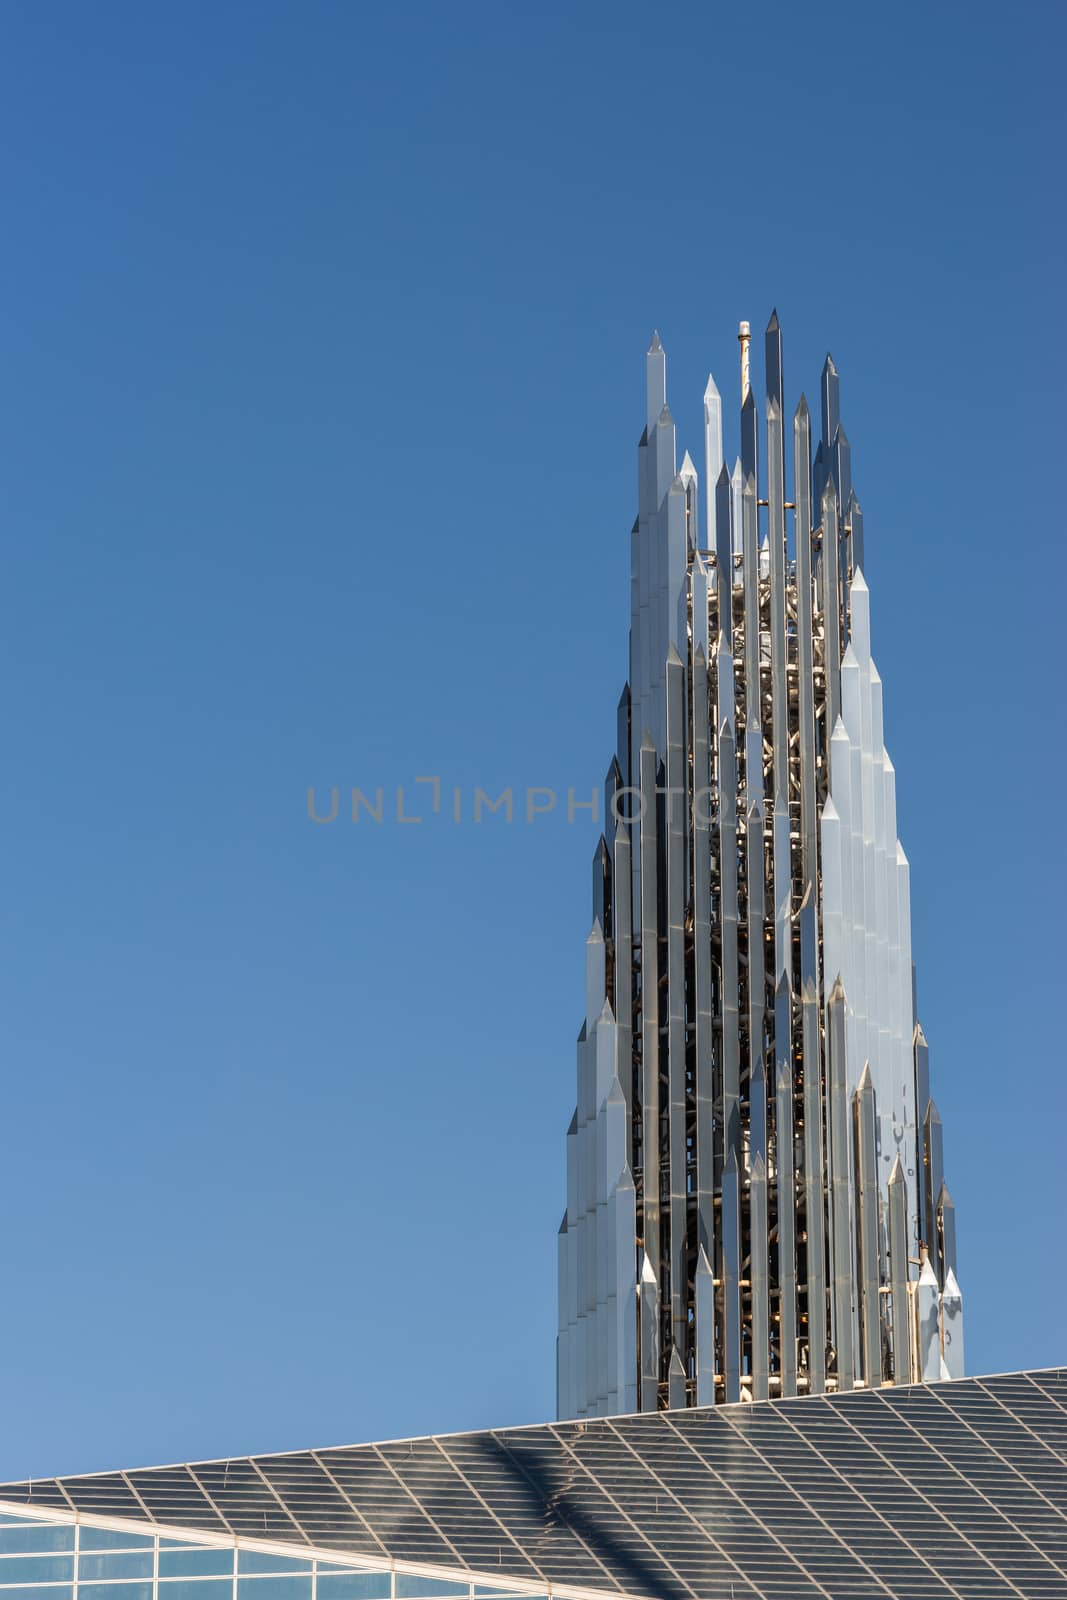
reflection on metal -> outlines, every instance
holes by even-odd
[[[962,1296],[953,1270],[948,1268],[941,1296],[941,1324],[943,1375],[953,1379],[964,1377],[963,1323],[962,1318]]]
[[[914,1292],[915,1345],[916,1351],[916,1379],[925,1382],[935,1381],[941,1377],[941,1353],[939,1303],[940,1297],[937,1277],[927,1252],[923,1249],[921,1270]]]
[[[913,1007],[909,864],[896,836],[895,773],[883,741],[882,684],[872,657],[862,522],[834,362],[824,365],[814,457],[810,411],[801,396],[787,449],[781,326],[774,314],[765,332],[765,395],[756,402],[748,325],[743,325],[740,454],[731,472],[724,451],[722,398],[712,379],[704,392],[704,494],[688,453],[677,471],[675,427],[667,402],[665,353],[657,336],[647,353],[645,426],[638,447],[638,513],[631,537],[630,676],[619,703],[617,749],[605,782],[606,832],[594,855],[594,926],[587,945],[586,1020],[578,1043],[579,1101],[568,1137],[568,1206],[559,1237],[558,1405],[563,1418],[789,1396],[962,1374],[963,1341],[953,1204],[944,1183],[940,1119],[930,1097],[928,1050]]]

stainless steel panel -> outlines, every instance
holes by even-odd
[[[791,992],[788,974],[782,973],[778,978],[775,1000],[775,1137],[776,1199],[778,1237],[779,1331],[779,1363],[781,1394],[787,1397],[797,1393],[797,1287],[795,1162],[794,1153]]]
[[[878,1189],[875,1092],[869,1065],[865,1063],[853,1101],[855,1168],[855,1187],[859,1265],[860,1311],[860,1346],[862,1375],[867,1387],[877,1387],[882,1381],[882,1337],[881,1328],[879,1234],[879,1193]]]
[[[757,1153],[752,1161],[749,1188],[750,1238],[751,1354],[752,1397],[756,1400],[767,1399],[769,1394],[769,1296],[768,1273],[768,1214],[766,1165],[762,1153]]]
[[[888,1186],[889,1267],[891,1298],[891,1334],[894,1383],[911,1382],[912,1362],[910,1330],[910,1309],[907,1288],[910,1274],[908,1256],[907,1189],[904,1171],[898,1154],[894,1159]]]
[[[723,1301],[724,1399],[728,1403],[740,1400],[741,1328],[740,1289],[740,1196],[738,1163],[732,1148],[727,1156],[722,1179],[721,1201],[723,1280]]]
[[[667,760],[664,823],[666,834],[667,988],[668,1115],[670,1264],[670,1304],[673,1347],[685,1351],[688,1327],[687,1260],[687,1200],[689,1184],[687,1165],[687,1101],[686,971],[685,966],[687,890],[687,837],[686,672],[673,645],[666,662],[667,732]]]
[[[832,1229],[833,1285],[831,1300],[833,1311],[832,1335],[837,1361],[838,1390],[851,1389],[855,1378],[853,1288],[854,1282],[851,1201],[851,1183],[846,1059],[845,994],[839,980],[833,986],[827,1008],[829,1080],[830,1180]]]

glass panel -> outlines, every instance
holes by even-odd
[[[124,1583],[120,1588],[115,1588],[105,1583],[89,1584],[79,1584],[78,1589],[79,1600],[120,1600],[153,1600],[153,1586],[151,1582]],[[48,1600],[43,1595],[39,1600]]]
[[[225,1580],[214,1580],[178,1579],[159,1584],[159,1600],[232,1600],[233,1585],[232,1578]],[[112,1596],[112,1600],[124,1600],[124,1597]]]
[[[123,1531],[92,1527],[82,1524],[79,1544],[81,1551],[124,1550],[151,1549],[154,1542],[153,1536]]]
[[[473,1592],[475,1600],[548,1600],[547,1594],[528,1594],[497,1588],[475,1585]]]
[[[262,1552],[238,1549],[238,1572],[242,1574],[299,1572],[311,1573],[311,1561]]]
[[[422,1597],[470,1596],[470,1584],[450,1582],[445,1580],[420,1577],[416,1575],[397,1573],[395,1593],[399,1600],[422,1600]]]
[[[48,1588],[29,1588],[11,1587],[0,1590],[4,1600],[71,1600],[73,1592],[72,1587],[67,1585],[56,1585]]]
[[[238,1584],[238,1600],[311,1600],[312,1582],[310,1574],[270,1578],[266,1577],[241,1578]]]
[[[65,1555],[55,1556],[24,1556],[18,1555],[0,1559],[0,1584],[5,1586],[17,1583],[71,1581],[73,1577],[73,1557]]]
[[[343,1574],[335,1574],[320,1564],[317,1581],[317,1600],[389,1600],[391,1593],[391,1581],[389,1572],[366,1572]]]
[[[82,1551],[79,1556],[78,1567],[79,1584],[92,1580],[147,1578],[151,1579],[153,1575],[153,1551],[147,1550],[116,1554],[111,1552],[95,1554]]]
[[[0,1552],[37,1552],[74,1550],[74,1527],[39,1522],[32,1524],[0,1526]]]
[[[159,1549],[159,1577],[194,1577],[232,1574],[234,1563],[234,1547],[218,1547],[213,1549]]]

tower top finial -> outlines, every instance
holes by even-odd
[[[750,323],[746,320],[742,320],[739,324],[738,336],[741,352],[741,396],[743,402],[750,389],[750,348],[751,334]]]

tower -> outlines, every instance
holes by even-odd
[[[927,1045],[914,1013],[908,863],[896,835],[895,772],[883,742],[881,681],[871,655],[862,512],[852,486],[849,442],[840,421],[839,376],[830,356],[822,373],[819,436],[812,456],[812,421],[803,395],[793,416],[789,450],[793,499],[788,499],[781,328],[774,313],[765,333],[765,404],[759,409],[750,378],[750,325],[741,323],[741,453],[731,472],[723,461],[722,400],[712,379],[704,395],[704,494],[688,452],[678,468],[663,349],[655,335],[646,356],[646,423],[638,447],[638,515],[631,534],[630,670],[605,790],[605,832],[594,855],[594,924],[587,943],[586,1015],[578,1040],[578,1104],[567,1135],[567,1206],[559,1236],[558,1413],[567,1418],[823,1392],[963,1375],[962,1306],[956,1275],[954,1210],[943,1179],[940,1118],[930,1097]]]

